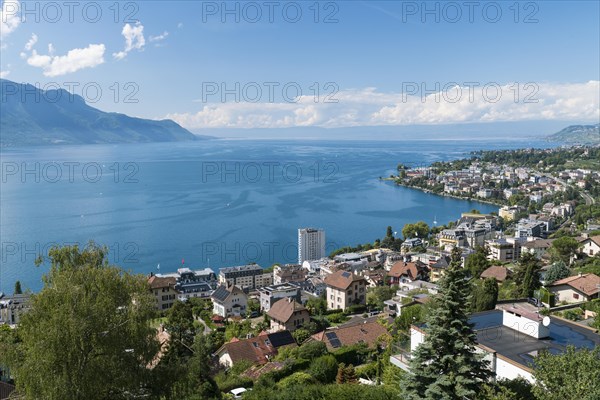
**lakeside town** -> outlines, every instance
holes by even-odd
[[[400,165],[394,180],[399,184],[437,193],[490,199],[500,206],[497,213],[483,214],[473,209],[443,226],[430,226],[421,220],[404,226],[399,236],[390,225],[382,239],[326,254],[326,231],[318,228],[298,228],[298,263],[266,266],[251,264],[222,268],[217,272],[186,265],[169,272],[123,278],[110,277],[104,248],[93,244],[83,250],[72,246],[51,250],[52,267],[44,289],[39,294],[23,293],[18,281],[13,292],[0,295],[0,398],[19,398],[18,382],[36,370],[26,359],[28,352],[51,352],[26,342],[36,337],[62,346],[76,362],[92,363],[90,353],[103,360],[104,347],[134,355],[138,359],[134,387],[110,393],[110,398],[259,398],[266,393],[287,393],[291,387],[321,385],[317,391],[362,398],[401,398],[427,380],[417,360],[440,356],[425,345],[448,335],[433,328],[446,324],[444,311],[456,313],[456,319],[472,330],[472,338],[465,344],[474,350],[468,368],[479,368],[485,378],[473,380],[473,385],[485,383],[476,396],[467,391],[464,398],[499,399],[548,398],[550,392],[565,386],[584,399],[600,393],[597,376],[600,320],[600,225],[598,147],[581,147],[566,149],[505,151],[514,159],[527,152],[535,167],[490,161],[504,152],[478,154],[469,160],[459,160],[411,169]],[[128,298],[104,286],[88,287],[91,282],[109,282],[127,278]],[[81,301],[82,315],[65,315],[54,307],[77,298]],[[67,334],[50,330],[54,320],[63,326],[82,323],[92,331],[74,328]],[[576,362],[581,367],[567,371],[559,381],[553,371]],[[536,158],[556,155],[565,162],[542,165]],[[66,335],[87,337],[84,349],[66,339]],[[119,343],[145,326],[144,335]],[[584,379],[584,396],[573,387]],[[105,360],[94,367],[107,369],[113,361]],[[106,305],[95,304],[98,295],[106,296]],[[587,167],[564,168],[574,162]],[[53,287],[61,298],[52,301]],[[100,390],[92,385],[76,390]],[[141,317],[142,325],[132,323]],[[160,375],[160,386],[153,386]]]

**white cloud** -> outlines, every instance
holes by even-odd
[[[10,73],[10,71],[6,70],[2,71],[0,71],[0,79],[3,79],[7,77]]]
[[[62,56],[46,55],[40,55],[33,49],[31,56],[27,59],[27,63],[34,67],[42,68],[44,76],[53,77],[72,73],[85,68],[92,68],[104,63],[105,44],[91,44],[85,48],[78,48],[68,51],[66,55]],[[53,47],[48,46],[51,51]]]
[[[169,32],[165,31],[161,34],[156,36],[149,36],[149,41],[152,42],[161,41],[165,39],[169,34]]]
[[[33,47],[38,41],[38,36],[34,33],[32,33],[32,35],[29,41],[26,43],[25,48],[26,51],[31,51]]]
[[[177,29],[178,27],[179,29],[183,27],[183,23],[181,22],[180,21],[177,25]]]
[[[145,38],[143,34],[144,27],[139,21],[135,25],[125,24],[121,32],[125,39],[125,46],[124,50],[116,53],[113,53],[113,57],[118,60],[125,58],[130,51],[136,49],[141,51],[145,45]]]
[[[18,28],[21,22],[20,11],[20,4],[18,1],[4,0],[0,8],[0,39],[4,39],[11,33]],[[7,44],[3,44],[4,48]]]
[[[341,91],[333,95],[338,103],[325,103],[323,96],[318,103],[311,95],[301,96],[296,103],[283,102],[267,103],[231,102],[206,104],[197,113],[176,113],[165,116],[190,129],[209,128],[276,128],[300,126],[338,127],[361,126],[439,124],[539,120],[567,120],[596,121],[600,118],[600,81],[591,81],[583,83],[558,84],[546,83],[525,88],[521,83],[518,96],[512,83],[499,86],[502,95],[495,99],[495,89],[491,86],[486,95],[481,86],[472,89],[472,97],[467,86],[457,86],[425,96],[378,92],[375,88],[353,89]]]

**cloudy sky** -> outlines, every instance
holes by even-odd
[[[0,73],[2,78],[35,84],[44,89],[61,87],[82,96],[96,108],[149,118],[172,118],[189,129],[222,128],[346,127],[353,126],[437,124],[549,120],[597,123],[600,118],[600,41],[599,2],[388,2],[227,2],[158,1],[130,2],[51,2],[3,0],[0,27]]]

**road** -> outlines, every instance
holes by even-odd
[[[545,176],[554,180],[565,187],[573,187],[563,180],[550,174],[539,172],[541,171],[534,171],[538,174],[542,176]],[[582,190],[578,192],[580,193],[580,195],[584,198],[585,202],[585,205],[589,206],[590,205],[595,204],[595,199],[587,193]]]

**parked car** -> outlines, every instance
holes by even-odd
[[[248,389],[241,387],[233,389],[229,392],[232,394],[235,399],[241,399],[243,395]]]

